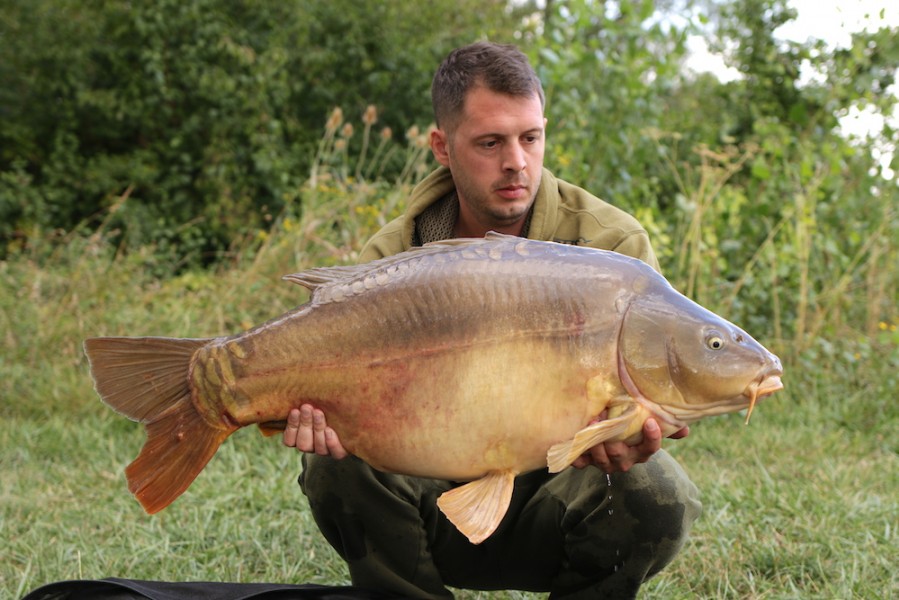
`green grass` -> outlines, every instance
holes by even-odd
[[[300,468],[298,455],[249,429],[237,433],[221,449],[190,489],[170,507],[155,516],[146,516],[127,491],[121,469],[137,454],[143,439],[138,427],[95,405],[74,416],[65,413],[4,419],[0,428],[3,467],[0,473],[0,518],[5,542],[0,552],[0,595],[16,597],[35,586],[55,580],[113,576],[169,580],[275,581],[329,583],[348,582],[344,566],[317,531],[295,480]],[[793,392],[765,401],[748,427],[735,415],[698,423],[687,440],[665,442],[703,491],[704,511],[685,550],[668,569],[644,588],[644,597],[796,598],[819,597],[885,598],[899,586],[895,565],[899,563],[899,462],[894,441],[840,424],[839,411],[806,410]],[[894,430],[899,419],[894,408],[881,417]],[[90,398],[90,387],[83,382],[72,392]],[[468,592],[461,597],[494,597]]]
[[[152,253],[116,257],[101,236],[68,238],[64,244],[37,246],[0,265],[0,519],[0,598],[16,598],[44,583],[73,578],[127,577],[166,580],[267,581],[347,584],[346,568],[316,529],[296,481],[300,468],[298,454],[248,428],[230,438],[182,498],[157,515],[147,516],[127,491],[123,471],[144,442],[140,428],[102,406],[92,389],[80,345],[83,338],[100,334],[204,336],[235,332],[278,314],[306,298],[301,288],[277,281],[279,275],[313,265],[352,261],[360,243],[406,190],[398,189],[381,197],[376,211],[368,208],[373,191],[361,190],[338,213],[323,200],[299,222],[284,219],[276,233],[247,244],[253,248],[214,272],[192,272],[160,280],[147,274]],[[861,336],[848,329],[798,355],[787,354],[786,390],[761,403],[748,427],[737,414],[695,424],[688,439],[665,442],[703,492],[704,512],[681,556],[643,589],[643,598],[888,598],[899,593],[899,403],[899,342],[894,320],[882,323],[879,335]],[[462,598],[537,598],[537,594],[460,592]]]

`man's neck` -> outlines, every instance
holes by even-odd
[[[509,235],[522,236],[527,218],[523,218],[513,224],[505,226],[487,226],[476,223],[468,223],[464,222],[460,215],[454,226],[454,237],[461,238],[480,238],[485,236],[489,231],[493,231]]]
[[[526,228],[529,221],[530,211],[514,222],[505,223],[487,222],[477,218],[477,214],[471,211],[460,200],[459,207],[453,229],[454,237],[480,238],[485,236],[487,232],[492,231],[509,235],[520,236],[527,236]]]

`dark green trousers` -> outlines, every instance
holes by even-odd
[[[510,509],[496,532],[480,545],[472,545],[438,510],[435,499],[453,483],[381,473],[354,458],[337,461],[313,455],[304,456],[304,470],[299,480],[320,529],[348,565],[353,584],[413,598],[452,598],[446,586],[482,590],[510,589],[549,592],[553,598],[634,598],[642,583],[665,567],[682,547],[691,526],[701,510],[697,489],[669,454],[659,450],[648,463],[634,466],[629,472],[608,476],[596,468],[568,469],[553,476],[542,470],[517,477]]]

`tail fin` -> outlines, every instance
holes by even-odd
[[[196,350],[208,343],[209,339],[141,338],[89,338],[84,344],[96,390],[104,402],[120,413],[145,425],[147,439],[139,455],[126,469],[129,488],[148,513],[152,514],[166,507],[185,491],[215,453],[220,445],[235,430],[214,427],[203,418],[192,402],[189,381],[190,361]]]

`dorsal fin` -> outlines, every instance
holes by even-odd
[[[419,247],[414,247],[407,251],[359,265],[338,266],[313,268],[297,273],[285,275],[281,279],[301,285],[314,292],[320,288],[332,285],[345,285],[357,281],[363,280],[367,277],[391,267],[432,254],[444,252],[450,249],[457,249],[462,246],[477,246],[504,240],[522,240],[522,238],[492,232],[488,232],[486,238],[457,238],[429,243]]]
[[[365,264],[361,265],[336,266],[328,267],[318,267],[297,273],[285,275],[281,279],[298,284],[312,291],[322,286],[353,280],[361,273],[366,272],[369,265]]]

